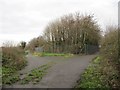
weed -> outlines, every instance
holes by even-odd
[[[7,84],[10,85],[18,81],[19,79],[20,81],[19,75],[16,70],[17,69],[12,68],[8,68],[2,67],[2,83],[3,85]]]
[[[99,65],[100,61],[100,57],[96,57],[92,62],[81,76],[81,81],[79,81],[78,86],[77,84],[76,88],[108,88],[108,86],[107,86],[103,83],[102,79],[101,75],[102,77],[102,73],[100,71],[100,63]]]
[[[20,82],[22,84],[26,84],[30,83],[30,82],[34,84],[37,84],[47,72],[46,71],[50,66],[51,68],[52,63],[48,63],[50,64],[46,64],[34,69],[30,71],[31,72],[27,74]],[[33,82],[31,82],[31,81],[32,81]]]

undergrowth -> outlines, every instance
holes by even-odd
[[[106,85],[103,81],[101,69],[100,64],[101,60],[100,57],[96,57],[91,63],[85,71],[81,76],[81,78],[78,82],[78,85],[74,88],[108,88],[108,86],[106,86]]]

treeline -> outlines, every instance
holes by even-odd
[[[41,36],[37,38],[35,38],[29,42],[28,47],[29,49],[33,51],[35,48],[36,47],[42,47],[44,50],[44,52],[64,53],[84,53],[86,45],[94,45],[98,46],[99,45],[100,33],[100,29],[97,23],[93,17],[92,15],[81,15],[78,13],[74,13],[76,14],[72,14],[66,15],[53,21],[54,22],[49,23],[45,29],[43,36]]]

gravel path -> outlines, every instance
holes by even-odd
[[[83,72],[86,67],[87,69],[87,67],[89,63],[96,55],[92,55],[80,56],[74,56],[70,58],[60,57],[37,57],[30,55],[28,55],[28,66],[24,69],[19,73],[26,73],[35,68],[41,66],[39,65],[47,64],[49,62],[55,62],[56,64],[52,66],[52,67],[48,69],[48,72],[37,85],[27,84],[29,85],[14,85],[11,87],[18,88],[71,88],[75,86],[77,80],[79,80],[80,76]]]

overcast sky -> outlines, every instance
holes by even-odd
[[[118,24],[118,8],[117,10],[119,0],[0,0],[0,46],[3,42],[10,41],[18,42],[23,41],[28,41],[33,38],[38,36],[41,35],[44,30],[45,27],[50,21],[60,17],[61,16],[66,15],[64,14],[74,13],[77,11],[84,14],[84,13],[93,14],[95,15],[95,17],[103,30],[105,30],[106,26],[111,24],[116,25]]]

